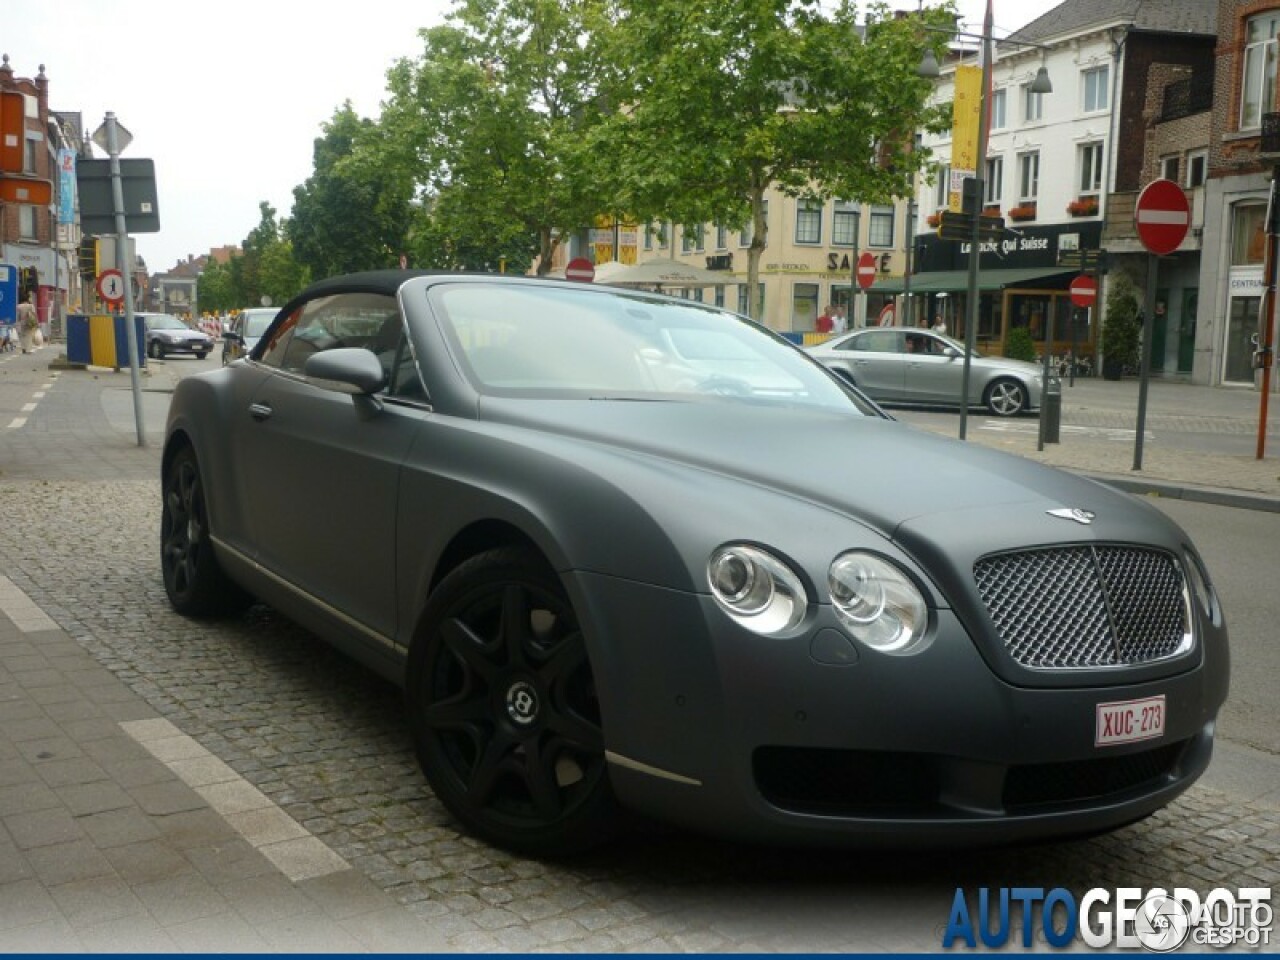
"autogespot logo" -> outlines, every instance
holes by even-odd
[[[1079,898],[1065,888],[982,888],[971,899],[962,887],[956,889],[942,941],[944,950],[957,947],[1001,949],[1013,939],[1026,949],[1039,941],[1055,948],[1067,948],[1078,941],[1093,949],[1140,948],[1159,953],[1172,952],[1189,943],[1197,947],[1268,947],[1273,920],[1272,891],[1267,887],[1230,889],[1218,887],[1203,896],[1191,889],[1092,888]]]

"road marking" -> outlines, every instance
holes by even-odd
[[[35,400],[43,399],[46,395],[46,390],[41,390],[36,392],[32,395]]]
[[[11,421],[7,429],[18,429],[25,425],[27,418],[23,417],[18,417]]]
[[[120,722],[120,727],[194,790],[248,842],[262,853],[291,880],[296,882],[350,869],[350,864],[321,840],[313,835],[232,768],[164,718]]]
[[[1136,438],[1136,430],[1125,428],[1113,428],[1070,425],[1060,425],[1060,433],[1082,437],[1099,437],[1106,440],[1131,441]],[[1037,422],[1021,423],[987,420],[982,423],[980,430],[1038,436],[1040,427]],[[1144,431],[1144,439],[1153,440],[1156,436],[1150,431]]]
[[[0,609],[23,633],[27,633],[58,629],[58,625],[44,613],[42,609],[19,587],[6,576],[0,575]]]
[[[20,408],[20,412],[25,413],[29,413],[35,410],[37,405],[34,401],[29,403],[25,404]]]

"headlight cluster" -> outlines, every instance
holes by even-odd
[[[729,544],[716,549],[708,562],[708,576],[713,596],[732,619],[755,632],[765,635],[783,634],[798,625],[804,617],[807,605],[807,594],[798,577],[780,560],[759,548],[743,544]]]
[[[827,580],[832,606],[841,625],[855,639],[873,650],[889,654],[906,654],[921,651],[929,620],[925,599],[908,576],[890,561],[869,553],[853,551],[838,555],[829,568]],[[760,635],[773,636],[785,634],[801,624],[810,599],[799,576],[783,561],[760,547],[738,543],[721,546],[709,557],[707,575],[714,599],[734,621]]]
[[[882,653],[901,654],[917,652],[927,629],[928,613],[923,596],[908,577],[894,565],[875,555],[862,552],[849,552],[837,557],[830,567],[828,581],[833,608],[838,618],[855,639]]]

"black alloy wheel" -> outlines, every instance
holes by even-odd
[[[175,454],[164,475],[162,491],[163,502],[161,521],[161,561],[164,584],[170,603],[179,614],[196,617],[235,612],[247,606],[251,599],[242,589],[227,578],[218,562],[210,536],[204,489],[197,459],[192,447],[185,447]]]
[[[409,657],[406,691],[415,744],[424,775],[443,804],[470,830],[489,841],[527,855],[550,856],[578,853],[606,841],[617,830],[618,812],[609,781],[598,698],[581,628],[558,578],[539,557],[524,549],[500,548],[475,556],[450,573],[433,593]]]

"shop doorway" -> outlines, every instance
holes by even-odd
[[[1224,383],[1253,384],[1254,374],[1252,365],[1253,337],[1258,331],[1260,297],[1242,297],[1231,298],[1227,327],[1222,378]]]

